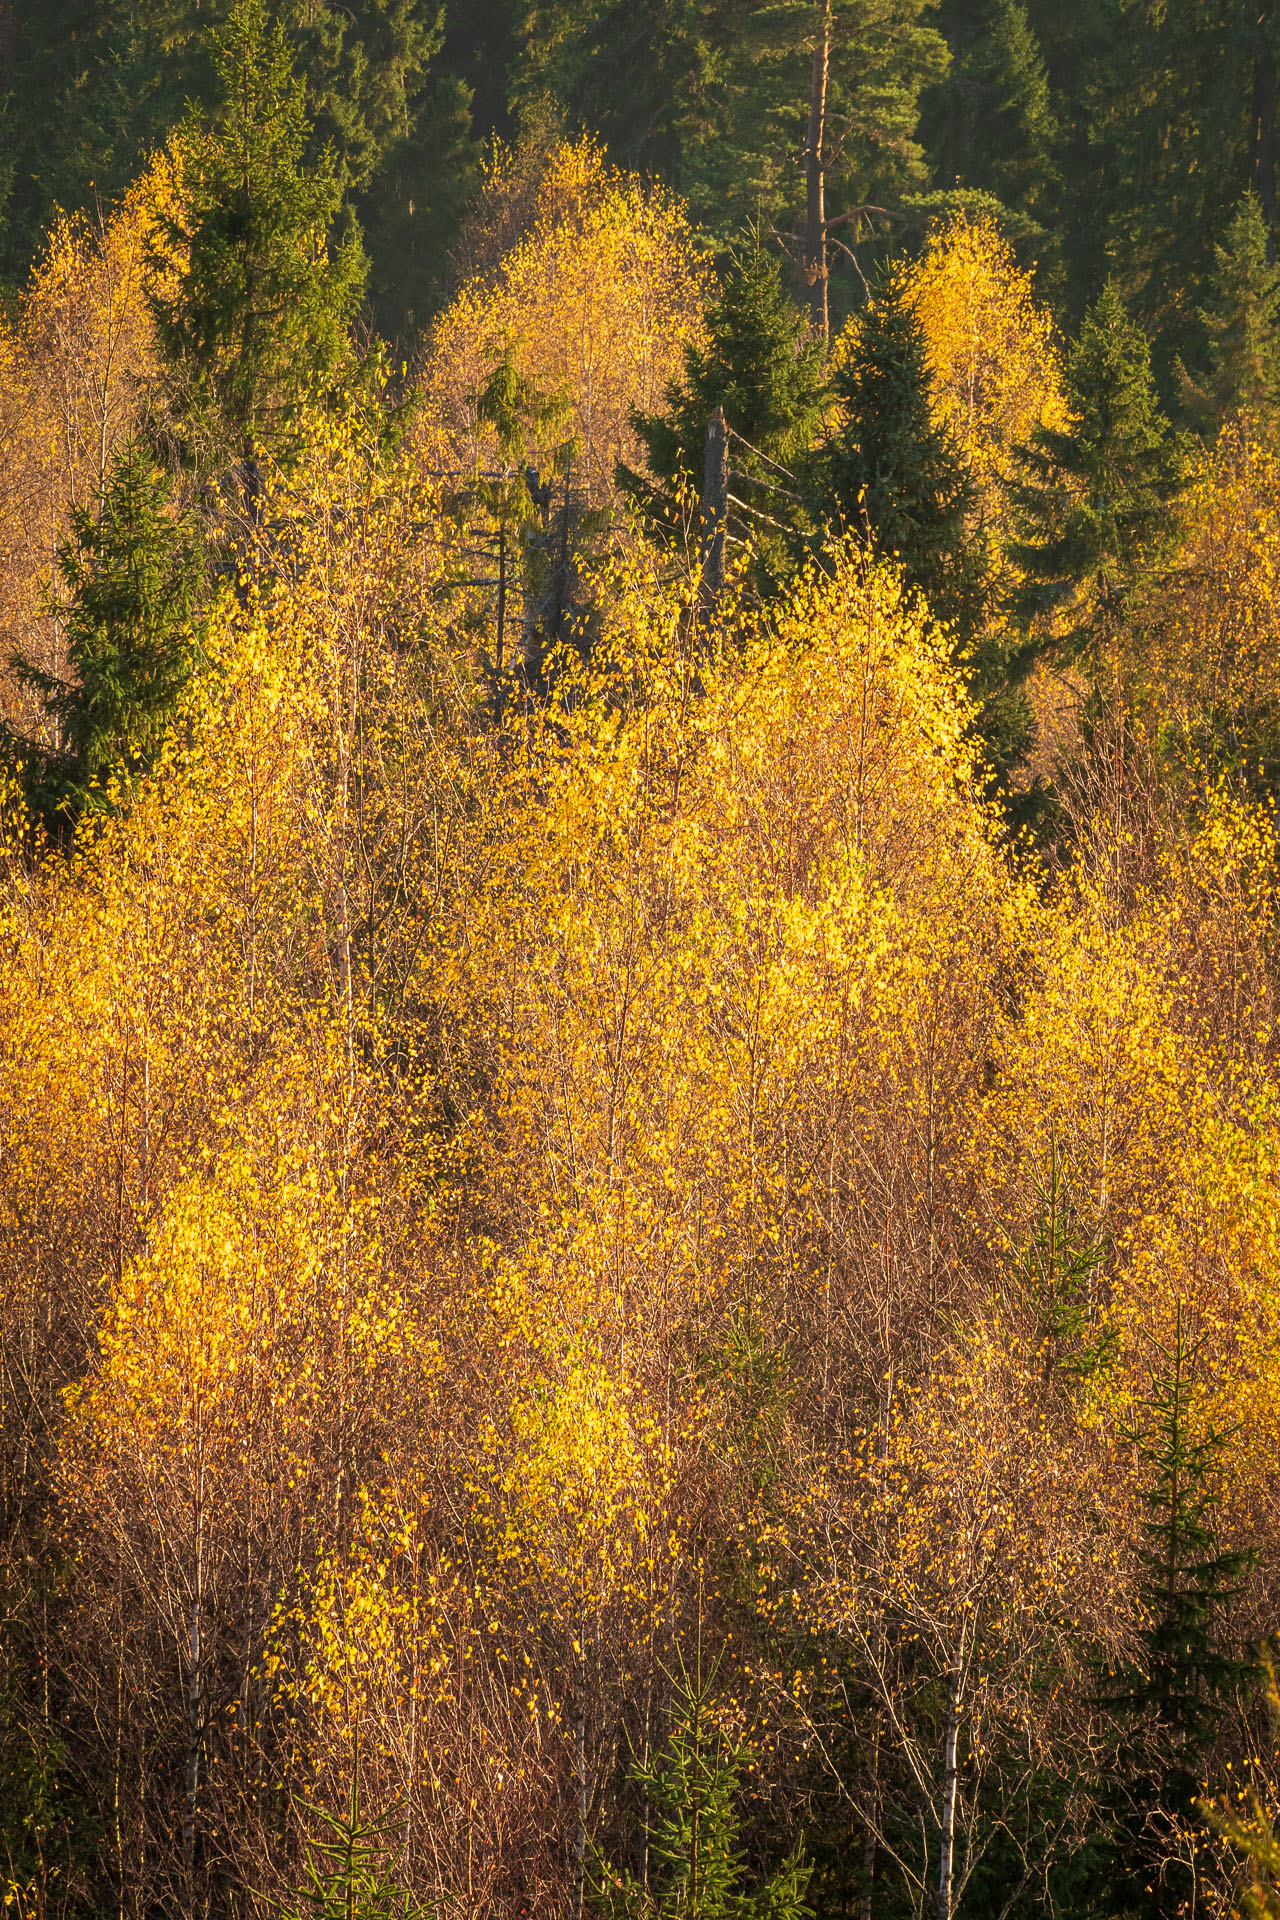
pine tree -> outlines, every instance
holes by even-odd
[[[146,0],[146,4],[126,4],[126,0],[48,0],[40,6],[7,7],[0,31],[0,101],[4,133],[0,177],[10,189],[0,222],[0,268],[15,282],[23,278],[58,210],[73,212],[118,203],[181,116],[186,99],[199,90],[198,78],[183,53],[192,29],[193,0]]]
[[[1079,651],[1098,639],[1120,612],[1126,591],[1169,524],[1169,504],[1178,489],[1182,467],[1181,450],[1157,401],[1146,337],[1129,319],[1116,288],[1109,284],[1086,319],[1066,367],[1064,390],[1075,424],[1065,429],[1038,428],[1021,457],[1023,473],[1011,490],[1020,535],[1011,552],[1026,577],[1015,604],[1028,625],[1038,614],[1055,616],[1061,643]]]
[[[512,100],[522,115],[552,102],[570,123],[597,129],[614,157],[667,177],[685,197],[706,234],[721,244],[758,214],[782,228],[803,218],[804,186],[794,163],[809,103],[815,37],[821,10],[817,0],[773,0],[747,6],[740,0],[695,0],[646,6],[563,0],[553,8],[531,0],[517,0]],[[945,70],[946,50],[923,0],[832,0],[827,126],[828,198],[832,215],[923,181],[923,164],[916,137],[921,92]]]
[[[154,297],[159,339],[174,372],[178,404],[193,438],[242,460],[253,493],[258,450],[284,446],[296,409],[308,394],[334,381],[351,357],[347,326],[363,286],[365,263],[354,231],[331,252],[329,238],[341,201],[340,177],[330,154],[309,168],[304,159],[309,131],[302,84],[294,75],[284,31],[268,21],[263,0],[237,0],[225,30],[214,42],[222,105],[212,124],[194,116],[185,133],[187,205],[166,224],[165,242],[187,260],[175,289]]]
[[[1273,416],[1280,405],[1280,267],[1269,259],[1269,234],[1259,200],[1251,192],[1243,197],[1216,252],[1207,305],[1198,313],[1207,337],[1207,369],[1201,377],[1183,371],[1183,400],[1194,417],[1206,427],[1215,428],[1233,413],[1248,412],[1260,417]]]
[[[63,626],[73,679],[58,678],[20,657],[13,663],[22,682],[38,691],[59,733],[58,747],[31,768],[28,787],[37,809],[52,820],[110,804],[112,784],[138,777],[153,762],[197,657],[192,625],[203,575],[199,533],[191,516],[173,511],[171,484],[139,441],[130,441],[117,457],[103,492],[97,517],[83,509],[73,512],[71,537],[58,548],[58,572],[62,590],[52,605]]]
[[[593,1902],[609,1920],[803,1920],[811,1913],[804,1900],[811,1871],[798,1844],[773,1877],[753,1891],[743,1887],[745,1865],[736,1802],[746,1754],[713,1722],[709,1684],[683,1675],[676,1685],[670,1732],[665,1750],[649,1763],[636,1768],[634,1777],[645,1793],[653,1819],[647,1846],[655,1865],[648,1888],[626,1870],[597,1859],[594,1877]]]

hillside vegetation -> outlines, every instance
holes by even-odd
[[[993,0],[655,4],[50,2],[0,8],[5,300],[0,337],[0,1887],[13,1920],[543,1920],[1147,1920],[1280,1914],[1280,939],[1280,267],[1276,266],[1275,9]]]

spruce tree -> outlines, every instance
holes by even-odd
[[[668,388],[665,413],[636,415],[633,420],[657,486],[621,466],[618,479],[658,525],[673,518],[681,485],[697,490],[701,482],[709,416],[722,406],[730,433],[732,489],[744,505],[729,510],[736,535],[751,534],[764,552],[769,569],[783,565],[787,534],[796,528],[799,497],[787,475],[805,457],[819,430],[826,395],[821,344],[811,336],[807,320],[785,289],[778,260],[761,249],[757,236],[733,255],[721,290],[707,312],[708,344],[686,349],[684,379]]]
[[[1018,212],[1034,222],[1046,218],[1056,193],[1059,133],[1046,64],[1022,0],[950,0],[940,12],[951,54],[949,73],[925,102],[921,131],[933,158],[937,186],[946,191],[993,195],[1005,210]]]
[[[735,450],[735,463],[751,473],[768,469],[750,458],[754,448],[770,462],[789,467],[810,448],[820,424],[825,396],[821,345],[810,337],[807,320],[784,288],[779,261],[759,247],[758,240],[735,251],[720,292],[707,311],[708,346],[686,348],[684,380],[669,387],[665,413],[636,416],[634,424],[647,452],[649,468],[661,480],[672,484],[681,476],[700,476],[707,422],[714,407],[723,406],[730,428],[747,446]]]
[[[103,491],[97,516],[84,509],[73,511],[71,535],[58,549],[59,591],[51,607],[62,623],[73,678],[59,678],[18,657],[13,664],[21,681],[38,692],[58,732],[58,747],[29,766],[28,785],[33,804],[49,820],[108,805],[112,788],[145,772],[155,758],[197,657],[192,625],[203,577],[199,533],[191,516],[173,510],[171,484],[140,441],[130,441],[117,457]]]
[[[1280,267],[1269,259],[1269,233],[1258,197],[1250,192],[1243,197],[1216,252],[1207,305],[1198,313],[1207,339],[1206,366],[1200,376],[1183,371],[1183,400],[1199,424],[1213,430],[1232,414],[1246,412],[1261,418],[1273,417],[1280,406]]]
[[[1005,772],[1025,747],[1030,723],[1020,682],[1025,662],[987,631],[994,575],[974,487],[954,437],[932,417],[925,342],[921,325],[895,279],[891,278],[861,317],[853,349],[832,383],[845,415],[840,430],[812,462],[810,481],[814,515],[832,537],[848,529],[866,535],[875,551],[898,562],[907,585],[922,595],[933,615],[950,629],[957,651],[965,658],[974,693],[983,705],[981,728],[994,770]]]
[[[1236,1590],[1248,1556],[1221,1550],[1215,1519],[1215,1480],[1227,1439],[1211,1428],[1196,1436],[1193,1379],[1197,1347],[1187,1338],[1180,1311],[1162,1369],[1152,1376],[1148,1426],[1138,1439],[1139,1455],[1146,1469],[1144,1543],[1139,1552],[1140,1594],[1148,1622],[1141,1635],[1145,1658],[1125,1701],[1132,1711],[1150,1712],[1175,1737],[1184,1756],[1205,1749],[1221,1717],[1221,1699],[1246,1669],[1222,1650],[1218,1637],[1220,1611]]]
[[[866,531],[879,552],[898,558],[907,581],[923,593],[937,617],[954,625],[962,639],[971,640],[980,607],[980,572],[971,564],[975,543],[967,539],[977,516],[976,496],[957,443],[932,417],[925,343],[919,319],[892,278],[863,312],[851,352],[832,383],[845,415],[839,431],[823,450],[816,465],[818,511],[826,524]]]
[[[1255,6],[1167,4],[1167,0],[1106,0],[1106,5],[1051,9],[1071,20],[1080,13],[1088,38],[1067,56],[1079,75],[1075,150],[1070,168],[1075,248],[1095,275],[1105,259],[1122,261],[1134,306],[1164,346],[1191,351],[1198,330],[1194,307],[1183,291],[1202,285],[1242,189],[1251,180],[1269,217],[1274,219],[1276,191],[1276,65],[1280,52],[1280,10],[1269,0]]]
[[[651,1816],[647,1847],[653,1865],[647,1887],[628,1871],[598,1858],[593,1876],[593,1903],[610,1920],[805,1920],[811,1911],[804,1901],[811,1871],[798,1844],[773,1876],[754,1890],[744,1885],[745,1867],[736,1802],[746,1753],[714,1723],[709,1685],[683,1674],[677,1685],[666,1749],[633,1773],[648,1800]]]
[[[996,0],[992,22],[973,55],[973,124],[970,140],[971,168],[968,182],[991,190],[1005,205],[1043,221],[1052,211],[1057,183],[1056,155],[1059,135],[1045,62],[1022,0]]]
[[[165,226],[164,240],[186,263],[174,287],[153,297],[159,338],[175,377],[176,400],[194,444],[243,461],[251,495],[255,488],[257,452],[284,447],[300,402],[336,379],[351,356],[347,327],[361,292],[366,266],[354,231],[331,249],[330,236],[341,202],[341,181],[330,153],[309,167],[304,158],[310,131],[302,83],[294,74],[285,35],[278,24],[269,23],[263,0],[237,0],[224,31],[214,41],[221,104],[211,123],[194,115],[185,131],[185,205]]]
[[[331,149],[343,186],[357,196],[369,191],[393,150],[410,134],[428,86],[431,64],[443,40],[443,7],[438,0],[358,0],[352,5],[337,5],[334,0],[285,0],[272,10],[292,39],[315,139]]]
[[[1184,1912],[1195,1881],[1181,1858],[1161,1858],[1152,1843],[1152,1815],[1171,1816],[1186,1828],[1204,1827],[1197,1806],[1205,1760],[1224,1712],[1224,1700],[1250,1670],[1221,1643],[1222,1612],[1236,1592],[1250,1555],[1222,1549],[1216,1521],[1216,1484],[1225,1437],[1195,1420],[1194,1370],[1197,1346],[1188,1339],[1180,1306],[1172,1340],[1152,1374],[1147,1423],[1135,1437],[1145,1477],[1138,1599],[1143,1613],[1138,1661],[1121,1675],[1106,1704],[1129,1728],[1125,1743],[1128,1754],[1141,1753],[1141,1763],[1114,1782],[1113,1910],[1151,1920]]]
[[[359,1754],[357,1749],[347,1807],[340,1817],[314,1806],[306,1809],[322,1829],[321,1836],[307,1844],[305,1882],[292,1900],[282,1904],[282,1920],[425,1920],[425,1910],[416,1906],[388,1869],[388,1857],[398,1850],[398,1837],[393,1832],[393,1816],[371,1819],[361,1811]]]
[[[1127,314],[1116,288],[1109,283],[1084,323],[1065,370],[1065,396],[1074,424],[1060,430],[1041,425],[1021,455],[1022,475],[1011,488],[1019,534],[1011,553],[1026,577],[1016,599],[1017,610],[1028,625],[1040,614],[1056,617],[1059,644],[1080,652],[1099,639],[1120,614],[1126,591],[1168,527],[1170,502],[1178,490],[1182,468],[1181,449],[1157,401],[1147,339]]]
[[[442,302],[451,273],[450,250],[462,224],[466,203],[480,181],[482,145],[472,134],[473,102],[471,90],[457,76],[439,75],[427,96],[420,101],[404,135],[390,143],[368,188],[358,198],[357,207],[370,259],[369,298],[375,322],[384,337],[408,345]]]
[[[387,337],[406,340],[441,299],[448,273],[448,250],[460,224],[466,198],[479,180],[481,145],[472,135],[472,90],[456,75],[436,71],[446,29],[442,0],[357,0],[352,6],[331,0],[289,0],[278,10],[284,25],[292,31],[313,128],[312,143],[330,147],[340,182],[356,207],[370,258],[369,288],[376,322]]]

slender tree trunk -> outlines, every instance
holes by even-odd
[[[1255,189],[1262,206],[1268,229],[1268,258],[1273,264],[1276,256],[1274,225],[1276,213],[1277,184],[1276,171],[1276,66],[1273,35],[1276,8],[1274,3],[1265,8],[1258,21],[1253,74],[1253,167]]]
[[[125,1920],[125,1907],[127,1876],[123,1842],[122,1807],[123,1729],[125,1641],[123,1594],[123,1555],[117,1560],[116,1595],[117,1608],[116,1625],[116,1717],[113,1792],[113,1812],[116,1867],[119,1879],[117,1912],[120,1920]]]
[[[564,618],[568,600],[568,555],[570,504],[570,470],[566,468],[556,584],[553,634],[557,645],[561,641]]]
[[[956,1815],[958,1796],[958,1754],[964,1684],[966,1672],[965,1636],[963,1631],[952,1662],[950,1699],[944,1746],[944,1766],[941,1820],[939,1876],[936,1909],[937,1920],[951,1920],[953,1899]]]
[[[728,474],[726,421],[722,406],[716,406],[708,422],[704,464],[704,476],[701,503],[702,536],[701,541],[701,577],[699,591],[699,611],[704,621],[712,617],[724,583],[725,535],[726,531]]]
[[[577,1816],[575,1842],[575,1871],[574,1904],[575,1920],[582,1920],[585,1904],[585,1890],[588,1810],[586,1738],[586,1715],[587,1711],[585,1665],[580,1661],[575,1708],[575,1757]]]
[[[186,1872],[191,1875],[195,1866],[198,1799],[203,1728],[203,1669],[202,1665],[203,1603],[203,1473],[198,1467],[196,1493],[194,1574],[189,1629],[187,1719],[187,1746],[185,1772],[185,1802],[183,1824],[183,1856]]]
[[[504,526],[500,522],[498,534],[498,558],[499,566],[498,589],[496,663],[498,675],[502,674],[504,666],[505,615],[506,605],[506,550]]]
[[[809,288],[811,323],[826,344],[829,337],[828,265],[826,235],[824,153],[826,103],[830,61],[831,27],[831,0],[821,0],[819,25],[813,56],[809,115],[804,158],[806,185],[805,263]]]
[[[957,191],[964,185],[968,169],[967,149],[968,145],[966,82],[964,67],[965,37],[962,10],[957,0],[952,6],[950,39],[951,75],[950,186]]]

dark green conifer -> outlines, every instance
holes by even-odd
[[[305,1809],[320,1828],[320,1836],[307,1842],[304,1883],[292,1900],[282,1904],[283,1920],[425,1920],[425,1912],[398,1883],[390,1864],[402,1841],[393,1815],[370,1819],[361,1810],[359,1753],[357,1748],[347,1807],[338,1817],[315,1805]]]
[[[804,208],[803,176],[795,163],[808,103],[821,10],[814,0],[685,0],[640,6],[631,0],[601,7],[597,0],[513,0],[512,103],[521,121],[554,103],[569,125],[586,125],[599,132],[615,159],[659,173],[684,194],[702,231],[721,244],[758,213],[781,230],[800,226]],[[827,198],[831,211],[868,202],[880,204],[924,180],[917,130],[921,92],[946,70],[946,50],[925,0],[832,0],[826,122]]]
[[[1062,644],[1084,650],[1119,615],[1127,589],[1170,525],[1169,505],[1180,484],[1182,452],[1157,401],[1147,339],[1129,317],[1115,287],[1109,284],[1088,316],[1066,366],[1065,395],[1075,423],[1065,429],[1038,428],[1029,447],[1022,450],[1022,475],[1011,490],[1020,534],[1011,551],[1026,577],[1016,605],[1027,624],[1040,614],[1058,617]]]
[[[59,592],[52,607],[62,624],[73,678],[58,678],[20,657],[14,663],[20,680],[38,692],[59,735],[56,748],[30,765],[29,790],[38,811],[65,819],[109,803],[111,787],[143,774],[155,759],[197,655],[192,626],[203,576],[199,534],[191,516],[174,511],[171,484],[139,441],[130,441],[117,458],[103,492],[97,517],[83,509],[73,512],[71,537],[58,548]]]
[[[375,323],[383,336],[407,347],[443,300],[450,274],[450,250],[463,221],[465,206],[479,179],[482,147],[472,134],[472,91],[461,79],[447,74],[439,76],[417,107],[403,136],[391,142],[380,160],[378,171],[357,204],[370,258],[369,297]]]
[[[305,80],[308,111],[314,123],[313,141],[329,145],[341,183],[357,209],[370,257],[370,289],[375,321],[388,337],[407,340],[441,298],[447,276],[447,253],[479,171],[480,144],[472,137],[472,89],[455,75],[435,71],[446,28],[442,0],[357,0],[352,6],[329,0],[289,0],[280,15],[295,36],[299,71]]]
[[[770,462],[788,468],[809,450],[819,427],[825,395],[821,345],[810,336],[808,322],[785,289],[778,260],[761,249],[757,241],[735,252],[720,292],[707,311],[708,345],[686,349],[684,380],[669,387],[665,413],[637,416],[634,423],[646,450],[651,472],[670,486],[683,476],[696,480],[701,476],[708,419],[714,408],[722,405],[730,429],[738,438],[733,451],[734,470],[756,478],[770,474]]]
[[[1026,662],[993,636],[989,619],[994,588],[993,565],[974,486],[955,438],[932,418],[925,342],[920,322],[892,278],[864,313],[852,352],[832,383],[845,413],[841,428],[812,463],[810,482],[814,516],[832,535],[848,530],[866,535],[875,551],[899,562],[906,585],[921,594],[933,615],[948,627],[982,707],[981,729],[993,770],[1004,773],[1026,748],[1030,723],[1021,682]]]
[[[344,187],[356,196],[368,192],[392,151],[409,135],[425,92],[432,62],[443,40],[443,6],[439,0],[358,0],[352,5],[339,5],[333,0],[287,0],[272,10],[282,26],[292,34],[316,140],[331,148]]]
[[[1183,399],[1192,415],[1206,428],[1214,429],[1232,414],[1245,411],[1262,418],[1273,416],[1280,405],[1280,268],[1269,258],[1268,229],[1257,196],[1249,192],[1240,202],[1221,243],[1216,247],[1207,303],[1199,315],[1207,337],[1206,369],[1199,376],[1183,371]]]
[[[341,179],[329,153],[309,167],[304,158],[309,130],[302,84],[294,74],[283,30],[268,20],[263,0],[238,0],[214,48],[222,105],[211,123],[194,116],[187,128],[187,203],[169,224],[165,240],[181,249],[188,262],[173,292],[155,296],[159,339],[174,372],[177,403],[197,452],[230,453],[244,463],[252,492],[258,451],[284,447],[298,406],[308,395],[336,380],[351,356],[347,327],[363,285],[365,265],[353,230],[334,247],[329,241],[341,200]]]
[[[972,63],[974,108],[971,138],[971,183],[989,189],[1007,206],[1043,220],[1050,211],[1057,178],[1056,153],[1059,135],[1045,62],[1022,0],[996,0],[991,25],[976,49]]]
[[[1122,1673],[1106,1704],[1130,1729],[1110,1793],[1114,1814],[1111,1911],[1152,1919],[1185,1913],[1196,1879],[1185,1859],[1171,1856],[1157,1844],[1160,1827],[1171,1818],[1189,1832],[1204,1826],[1197,1808],[1204,1764],[1232,1691],[1250,1670],[1222,1644],[1223,1612],[1236,1592],[1251,1555],[1222,1549],[1216,1518],[1217,1480],[1226,1437],[1196,1421],[1194,1382],[1196,1343],[1189,1340],[1180,1307],[1172,1340],[1152,1375],[1147,1424],[1136,1438],[1145,1479],[1138,1596],[1144,1617],[1138,1662]]]
[[[648,1851],[653,1865],[648,1887],[626,1870],[599,1860],[593,1875],[593,1904],[610,1920],[805,1920],[811,1911],[804,1901],[811,1871],[798,1844],[771,1878],[754,1890],[744,1885],[746,1863],[740,1841],[741,1824],[736,1805],[740,1776],[748,1755],[714,1723],[709,1686],[683,1675],[677,1684],[666,1748],[652,1761],[636,1768],[634,1776],[646,1795],[653,1816]]]
[[[822,347],[784,285],[778,260],[760,248],[758,235],[734,255],[720,293],[707,311],[708,345],[685,350],[685,379],[668,387],[666,412],[633,417],[657,485],[620,465],[618,479],[658,530],[680,522],[679,495],[701,491],[709,418],[721,406],[727,422],[730,481],[729,528],[734,538],[751,538],[756,550],[755,583],[758,592],[770,593],[792,565],[801,536],[802,501],[790,470],[802,461],[818,432],[826,397]]]
[[[932,417],[924,336],[917,317],[893,280],[865,310],[851,353],[832,383],[844,409],[843,425],[819,457],[817,507],[824,523],[868,532],[877,550],[900,561],[907,581],[923,593],[937,617],[953,624],[964,641],[971,639],[981,603],[981,571],[973,565],[974,543],[967,538],[977,518],[976,496],[956,442]]]
[[[993,196],[1007,212],[1016,212],[1034,221],[1045,217],[1056,178],[1055,157],[1059,135],[1045,60],[1022,0],[949,0],[938,10],[951,55],[948,74],[926,99],[921,129],[932,153],[938,185],[946,191]]]

